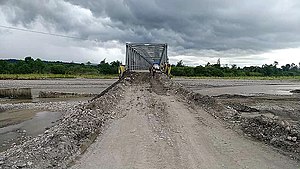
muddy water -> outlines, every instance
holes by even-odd
[[[12,146],[21,142],[25,140],[25,136],[37,136],[37,135],[42,133],[48,128],[54,125],[55,125],[56,121],[61,117],[62,113],[58,112],[57,112],[41,111],[43,112],[39,112],[31,119],[18,124],[12,125],[6,127],[0,128],[0,152],[4,151]]]
[[[206,95],[214,96],[224,94],[233,94],[250,96],[265,95],[292,95],[291,90],[300,89],[300,84],[298,85],[263,85],[243,86],[238,86],[224,87],[220,87],[208,88],[200,90],[196,90],[196,92]]]
[[[300,81],[278,80],[241,80],[219,79],[186,79],[178,78],[174,80],[178,82],[184,86],[192,90],[201,94],[213,96],[225,94],[232,94],[252,96],[261,95],[292,95],[291,90],[300,89]]]
[[[265,95],[292,95],[291,90],[300,89],[300,85],[254,85],[252,86],[241,86],[225,87],[209,88],[198,90],[194,90],[197,92],[206,95],[215,96],[223,94],[233,94],[249,96]]]

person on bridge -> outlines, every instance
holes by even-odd
[[[166,75],[167,73],[167,63],[164,63],[163,73],[164,72]]]
[[[169,64],[167,64],[167,71],[166,72],[168,77],[171,78],[171,65]]]
[[[151,76],[154,78],[156,70],[155,70],[154,66],[151,66],[150,71]]]
[[[121,79],[123,77],[125,70],[125,65],[120,65],[118,71],[119,75],[119,79]]]

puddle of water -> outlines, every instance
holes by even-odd
[[[54,125],[57,120],[61,117],[62,113],[58,112],[54,112],[44,111],[43,112],[39,112],[31,119],[18,124],[12,125],[6,127],[0,128],[0,152],[4,151],[9,148],[12,144],[16,144],[20,142],[20,139],[24,138],[25,134],[27,136],[36,136],[39,134],[43,133],[45,130],[45,128],[48,128]]]

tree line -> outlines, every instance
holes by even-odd
[[[179,76],[195,76],[218,77],[226,77],[249,76],[300,76],[300,63],[297,65],[293,63],[291,64],[287,64],[280,67],[278,66],[278,62],[276,61],[275,60],[273,64],[265,64],[261,66],[253,66],[245,67],[241,68],[236,65],[231,65],[230,67],[226,65],[222,67],[219,61],[217,64],[212,64],[208,63],[204,66],[199,65],[199,66],[194,67],[186,66],[184,65],[182,60],[178,62],[177,63],[177,64],[172,66],[172,75]]]
[[[119,61],[114,61],[110,63],[106,62],[104,58],[100,63],[96,65],[89,63],[91,62],[83,63],[68,63],[62,62],[56,61],[58,62],[43,61],[39,58],[34,60],[32,57],[27,57],[23,60],[0,60],[0,74],[75,74],[106,74],[117,74],[118,72],[118,67],[121,62]]]
[[[118,66],[122,63],[119,61],[114,61],[109,63],[104,59],[98,64],[91,64],[90,62],[84,63],[74,63],[42,61],[41,59],[34,59],[31,57],[27,57],[23,60],[0,60],[0,74],[69,74],[73,75],[88,74],[100,74],[109,75],[118,73]],[[172,64],[171,74],[174,76],[195,76],[218,77],[224,77],[247,76],[300,76],[300,66],[293,63],[284,65],[280,67],[276,61],[272,64],[265,64],[261,66],[252,66],[240,68],[235,65],[227,66],[228,65],[222,66],[219,61],[217,64],[212,64],[208,63],[203,66],[201,65],[194,67],[184,65],[182,60],[173,65]]]

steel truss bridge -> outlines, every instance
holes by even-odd
[[[136,70],[148,70],[150,66],[151,66],[155,63],[159,64],[168,63],[167,48],[167,44],[151,43],[126,43],[126,66],[127,70],[133,71]]]

